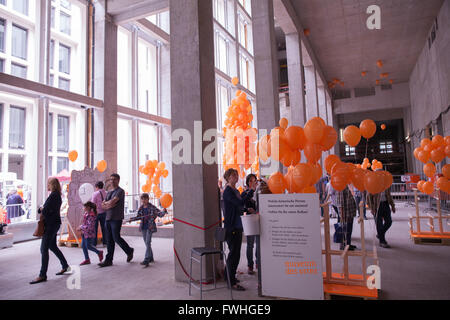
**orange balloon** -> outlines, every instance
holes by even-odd
[[[431,144],[431,140],[427,138],[423,138],[425,139],[422,139],[421,143],[421,147],[424,148],[426,145]]]
[[[435,166],[433,163],[428,163],[424,165],[423,170],[426,176],[430,178],[432,178],[434,175],[436,171],[436,167]]]
[[[346,187],[348,183],[347,177],[343,174],[338,172],[339,173],[332,174],[330,183],[335,190],[339,191],[343,191]]]
[[[423,191],[423,193],[428,194],[426,195],[431,195],[434,191],[434,186],[432,182],[430,181],[426,182],[425,182],[422,187]]]
[[[107,166],[107,162],[104,160],[102,160],[97,163],[97,168],[99,172],[104,172],[106,170]]]
[[[418,160],[419,160],[419,153],[424,150],[423,149],[422,147],[417,147],[419,148],[415,148],[414,152],[412,153],[414,153],[414,157]]]
[[[431,142],[430,144],[425,145],[423,148],[424,151],[431,153],[431,150],[432,152],[435,148],[433,144],[432,146]]]
[[[437,181],[436,184],[436,188],[438,188],[440,190],[450,194],[450,180],[444,177],[440,177]]]
[[[445,142],[444,137],[441,136],[441,135],[437,135],[433,137],[431,142],[434,147],[440,147],[445,145]]]
[[[431,160],[436,163],[440,163],[444,159],[446,155],[445,154],[445,150],[442,146],[433,150],[430,155]]]
[[[233,77],[232,80],[232,84],[235,86],[237,86],[239,82],[239,79],[237,77]]]
[[[323,137],[325,130],[326,125],[322,118],[316,117],[314,117],[307,122],[304,128],[305,135],[309,143],[319,144],[321,141]]]
[[[281,120],[280,118],[279,124],[281,128],[286,129],[288,126],[288,119],[284,118],[282,118]]]
[[[417,189],[422,192],[422,188],[424,183],[426,182],[422,180],[418,182],[417,185]]]
[[[284,153],[283,157],[280,162],[286,167],[292,166],[291,165],[293,161],[293,158],[294,156],[292,151],[288,149],[284,152]]]
[[[355,188],[362,192],[365,191],[364,178],[367,171],[361,168],[357,168],[353,170],[351,178],[351,181]]]
[[[321,148],[325,151],[329,150],[336,144],[338,137],[336,130],[332,127],[330,126],[326,126],[324,130],[324,134],[322,139],[319,144],[324,148]]]
[[[285,130],[285,137],[287,142],[292,150],[296,150],[298,149],[303,150],[307,142],[305,134],[303,128],[296,126],[291,126]]]
[[[420,161],[425,164],[426,163],[429,161],[430,157],[430,153],[424,150],[420,152],[419,151],[418,157],[419,161]]]
[[[166,209],[172,204],[173,200],[172,196],[169,194],[164,194],[160,199],[161,206]]]
[[[450,146],[450,136],[446,136],[444,139],[445,143],[445,145]]]
[[[384,124],[382,124],[381,127],[382,130],[385,130],[386,129],[386,125]]]
[[[279,172],[277,172],[273,174],[269,177],[268,184],[270,191],[274,194],[283,194],[287,186],[286,182],[283,175]]]
[[[344,140],[348,145],[352,147],[356,147],[359,143],[361,139],[361,134],[360,129],[353,125],[346,127],[346,129],[344,131]]]
[[[325,168],[327,173],[330,174],[331,174],[331,170],[332,168],[336,163],[341,161],[339,157],[336,155],[332,154],[332,155],[327,156],[324,163]]]
[[[442,174],[443,174],[445,178],[450,179],[450,164],[447,164],[443,166],[442,170]]]
[[[387,171],[380,171],[383,173],[384,177],[384,190],[390,188],[393,183],[393,177],[391,173]]]
[[[315,185],[320,179],[322,176],[322,170],[321,166],[317,163],[313,164],[311,164],[312,170],[311,185]]]
[[[377,127],[374,121],[369,119],[365,120],[360,123],[360,130],[361,134],[364,138],[369,139],[373,137],[375,135]]]
[[[292,166],[295,166],[300,163],[301,159],[301,152],[298,150],[297,150],[292,153],[293,158],[292,161]]]
[[[275,137],[271,137],[270,142],[271,140],[271,156],[273,160],[278,161],[282,161],[282,160],[290,150],[290,149],[287,143],[283,139],[279,139],[276,135]]]
[[[164,162],[160,162],[157,166],[157,169],[162,171],[163,170],[165,169],[165,163]]]
[[[319,144],[315,144],[311,143],[308,142],[305,147],[304,150],[305,157],[307,158],[309,162],[314,163],[318,162],[321,157],[322,153],[322,148]]]
[[[384,177],[376,172],[371,171],[367,171],[364,178],[364,185],[367,191],[371,194],[377,194],[381,192],[384,187]]]
[[[303,163],[299,163],[301,164],[296,165],[293,170],[292,173],[293,177],[293,181],[297,188],[301,190],[310,185],[311,185],[312,177],[312,170],[310,165]]]
[[[301,193],[302,189],[299,189],[295,183],[294,180],[294,176],[293,171],[294,167],[290,167],[288,170],[288,172],[285,176],[285,180],[287,184],[287,189],[289,193]]]
[[[333,167],[331,170],[331,175],[340,175],[340,178],[344,179],[345,185],[349,184],[351,182],[351,178],[353,170],[347,163],[341,162],[337,162]]]
[[[77,151],[73,150],[68,153],[68,157],[71,162],[75,162],[78,157],[78,155]]]
[[[169,174],[168,170],[166,168],[164,171],[163,169],[162,176],[165,178],[167,178]]]

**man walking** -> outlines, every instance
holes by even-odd
[[[101,267],[105,267],[112,266],[113,262],[114,252],[116,242],[127,255],[127,262],[130,262],[133,258],[134,249],[130,247],[124,239],[120,235],[121,228],[124,217],[124,211],[125,193],[123,189],[119,187],[120,176],[115,173],[110,176],[112,190],[108,192],[105,201],[102,202],[102,206],[106,213],[106,226],[107,254],[104,262],[98,264]]]
[[[352,251],[356,249],[356,246],[351,245],[351,241],[353,226],[353,221],[356,214],[356,203],[352,194],[348,186],[341,192],[337,192],[337,203],[339,210],[339,214],[338,219],[342,226],[343,236],[342,241],[340,246],[340,250],[344,250],[347,245],[349,246],[349,250]]]

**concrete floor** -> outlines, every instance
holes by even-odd
[[[153,238],[153,248],[156,262],[146,269],[139,265],[144,253],[144,243],[140,237],[124,237],[129,244],[135,248],[135,257],[131,264],[126,263],[126,256],[120,248],[116,247],[114,266],[100,270],[96,264],[81,267],[81,290],[68,290],[66,283],[68,276],[56,276],[55,273],[61,268],[54,254],[50,253],[50,262],[47,282],[30,286],[28,282],[38,275],[40,264],[39,241],[32,241],[15,244],[12,248],[0,250],[0,299],[122,299],[154,299],[158,300],[199,299],[199,293],[195,289],[192,296],[188,296],[188,284],[174,281],[173,239]],[[391,249],[377,248],[381,270],[381,289],[380,299],[394,300],[401,299],[450,299],[450,246],[415,245],[409,238],[407,216],[415,212],[413,208],[399,204],[397,214],[393,215],[394,223],[387,236]],[[246,270],[245,243],[242,250],[238,277],[247,292],[233,292],[235,300],[252,299],[261,299],[257,293],[257,275],[247,275]],[[70,265],[76,265],[84,259],[81,249],[61,247]],[[221,289],[204,294],[204,299],[226,300],[230,299],[229,290]],[[366,233],[369,247],[372,248],[374,225],[372,219],[366,223]],[[359,225],[355,223],[353,235],[353,243],[360,249],[359,234]],[[341,262],[338,257],[333,262],[333,272],[339,272]],[[351,267],[351,271],[358,272],[359,262],[355,262]],[[92,260],[96,261],[96,256],[91,253]]]

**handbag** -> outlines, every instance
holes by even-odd
[[[343,239],[343,229],[341,223],[336,223],[334,224],[335,230],[335,234],[334,232],[333,239],[334,243],[342,243]]]
[[[36,230],[34,231],[33,236],[38,237],[42,237],[44,234],[44,215],[42,214],[40,214],[40,218],[37,224]]]

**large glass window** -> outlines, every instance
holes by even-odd
[[[27,67],[17,64],[13,63],[11,65],[11,74],[15,76],[23,78],[27,78]]]
[[[139,110],[153,114],[157,114],[157,88],[156,55],[156,47],[145,41],[139,39],[138,48],[138,70],[139,74],[138,85],[138,104]]]
[[[141,122],[139,124],[139,164],[144,164],[148,160],[158,160],[158,142],[157,127],[153,125]],[[140,183],[139,188],[141,188],[146,182],[147,177],[141,174],[140,179]]]
[[[63,12],[61,12],[60,15],[60,30],[61,32],[66,34],[69,35],[71,34],[71,16]]]
[[[50,60],[50,69],[53,69],[54,67],[54,56],[55,46],[55,42],[56,41],[52,40],[50,42],[50,54],[49,52],[50,58],[49,56]]]
[[[57,157],[57,174],[61,173],[61,171],[65,170],[69,171],[69,159],[66,157]]]
[[[117,146],[118,150],[117,155],[118,172],[120,173],[121,179],[120,184],[126,193],[132,192],[132,182],[133,184],[132,175],[132,168],[130,160],[132,153],[132,138],[131,129],[132,125],[131,120],[121,119],[119,117],[117,124]]]
[[[71,51],[70,47],[68,47],[62,44],[60,44],[59,47],[59,71],[68,74],[70,74],[70,51]]]
[[[48,175],[49,177],[53,176],[53,159],[52,157],[48,157]]]
[[[60,152],[68,152],[69,150],[69,117],[65,116],[58,115],[58,129],[57,150]]]
[[[13,24],[12,29],[12,55],[19,58],[26,60],[27,58],[27,30],[23,28]]]
[[[19,12],[25,15],[28,15],[28,0],[12,0],[14,10]]]
[[[119,105],[131,107],[132,102],[131,101],[131,37],[130,32],[120,26],[117,33],[118,37],[118,61],[121,61],[117,65],[117,79],[118,83],[117,98]]]
[[[9,154],[8,161],[8,171],[16,174],[18,180],[23,180],[24,178],[24,161],[25,155]]]
[[[12,106],[10,107],[9,136],[9,149],[25,149],[25,120],[26,113],[24,108]]]
[[[70,80],[66,79],[60,77],[58,80],[58,88],[62,89],[63,90],[70,91]],[[52,81],[53,83],[53,78]]]
[[[227,26],[226,22],[227,20],[227,11],[226,13],[227,6],[226,1],[228,0],[214,0],[214,11],[216,20],[224,27],[226,28]]]
[[[217,67],[223,72],[227,74],[229,74],[228,61],[228,45],[227,40],[218,33],[217,40]]]
[[[0,50],[1,52],[5,52],[5,31],[6,21],[4,19],[0,19]]]
[[[51,28],[55,28],[55,19],[56,9],[57,8],[53,7],[51,9]]]

